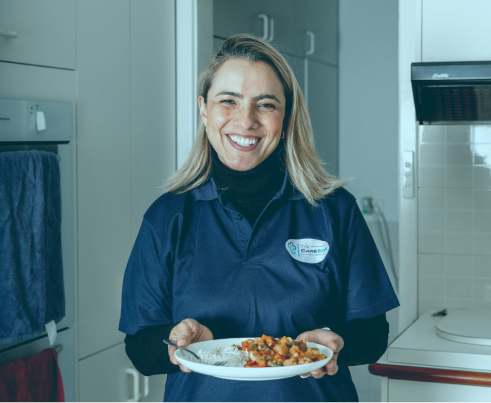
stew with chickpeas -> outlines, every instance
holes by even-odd
[[[240,350],[245,351],[249,353],[249,360],[244,367],[273,367],[299,365],[306,364],[322,360],[326,358],[326,354],[320,354],[318,348],[314,347],[308,347],[305,340],[297,341],[285,336],[279,339],[269,336],[263,335],[261,338],[257,337],[253,339],[249,339],[241,343],[241,345],[232,345]]]

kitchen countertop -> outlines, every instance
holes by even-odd
[[[405,365],[423,367],[449,369],[464,371],[474,371],[491,373],[491,346],[484,346],[460,343],[443,339],[436,334],[436,324],[444,318],[430,316],[441,309],[431,309],[420,317],[392,342],[384,356],[378,363],[393,365]],[[447,311],[451,313],[452,309]]]
[[[484,346],[459,343],[440,338],[436,333],[436,325],[443,317],[434,317],[430,315],[442,309],[431,309],[419,318],[391,343],[383,357],[375,364],[370,365],[369,369],[372,374],[390,378],[410,380],[487,386],[491,386],[491,346]]]

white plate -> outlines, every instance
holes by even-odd
[[[177,359],[182,365],[195,372],[220,378],[234,380],[256,381],[261,380],[274,380],[297,376],[303,374],[316,370],[326,365],[333,355],[333,351],[323,345],[307,342],[307,346],[318,348],[320,353],[327,355],[326,359],[313,363],[300,365],[280,367],[251,368],[239,367],[221,367],[189,361],[186,358],[186,354],[179,350],[176,351],[175,355]],[[186,348],[196,353],[200,350],[208,350],[217,348],[232,347],[233,344],[240,345],[241,342],[250,339],[254,339],[254,336],[249,338],[235,338],[223,339],[194,343]]]

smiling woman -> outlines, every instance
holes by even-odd
[[[398,302],[368,228],[353,196],[341,187],[346,183],[324,172],[316,153],[309,116],[297,82],[285,59],[270,45],[251,36],[239,35],[227,39],[201,75],[199,100],[201,125],[189,159],[170,181],[168,189],[147,211],[125,272],[120,330],[126,334],[126,350],[136,368],[146,375],[168,373],[164,401],[354,401],[358,398],[347,366],[376,362],[386,349],[388,332],[385,312],[397,306]],[[294,339],[315,343],[329,348],[333,353],[326,365],[305,370],[309,374],[252,385],[191,372],[175,356],[176,348],[163,346],[162,339],[168,338],[182,348],[196,342],[249,336],[258,334],[288,335],[293,352],[291,357],[278,353],[283,365],[298,366]]]
[[[209,178],[212,166],[212,151],[216,151],[221,162],[228,168],[239,171],[247,171],[257,166],[276,150],[279,142],[284,149],[284,160],[291,182],[312,205],[331,192],[347,183],[330,175],[323,169],[315,147],[310,119],[302,93],[293,73],[283,56],[270,45],[250,35],[237,35],[228,39],[210,61],[200,78],[198,103],[202,120],[189,157],[185,163],[168,182],[166,190],[180,193],[198,187]]]

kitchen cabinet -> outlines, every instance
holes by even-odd
[[[305,31],[312,31],[315,36],[315,52],[307,57],[316,61],[333,65],[337,65],[338,19],[338,0],[307,0],[302,2],[294,0],[275,0],[264,2],[260,0],[246,1],[214,0],[214,36],[224,38],[241,33],[247,33],[262,37],[264,33],[262,19],[258,18],[258,14],[264,14],[274,20],[274,33],[272,43],[280,52],[304,58],[306,51],[310,49],[310,42]]]
[[[102,2],[96,0],[77,2],[77,64],[78,192],[79,320],[80,400],[128,400],[126,374],[122,371],[127,359],[122,342],[124,335],[118,329],[121,305],[122,282],[127,261],[146,209],[162,192],[161,185],[174,171],[176,166],[175,147],[175,64],[169,62],[175,56],[175,1],[150,0],[143,2],[132,0],[109,0]]]
[[[79,365],[80,379],[80,401],[106,401],[110,402],[123,401],[128,401],[135,397],[134,380],[133,375],[127,373],[127,369],[135,369],[126,355],[123,342],[106,350],[100,353],[81,360]],[[148,395],[144,397],[145,385],[145,377],[137,373],[138,391],[140,396],[138,401],[162,401],[165,387],[166,375],[153,376],[148,378]],[[103,381],[101,383],[101,374],[104,374]]]
[[[387,394],[389,402],[481,402],[485,402],[490,400],[491,394],[491,387],[467,385],[448,384],[433,382],[423,382],[393,379],[389,379]]]
[[[213,22],[214,24],[213,35],[224,39],[236,34],[247,33],[260,37],[264,35],[263,28],[263,22],[257,15],[269,12],[270,2],[264,2],[260,0],[237,1],[223,0],[214,0],[213,9]]]
[[[75,109],[75,175],[76,219],[74,224],[76,244],[76,272],[64,279],[67,298],[67,315],[57,327],[76,326],[62,332],[72,338],[65,343],[73,354],[72,366],[76,368],[67,379],[70,400],[128,400],[126,374],[123,380],[114,381],[113,377],[120,365],[129,363],[122,342],[125,335],[118,331],[121,303],[121,287],[126,264],[145,211],[162,192],[161,185],[176,169],[176,155],[175,64],[168,62],[175,59],[175,1],[98,0],[54,0],[22,1],[0,0],[0,23],[0,29],[17,29],[19,36],[11,41],[0,37],[0,59],[8,62],[0,62],[0,97],[5,98],[71,102]],[[158,392],[139,400],[157,400],[163,397],[164,377],[150,378],[150,389]],[[23,31],[16,27],[25,27],[35,41],[27,47],[13,48]],[[12,25],[20,14],[23,25]],[[118,385],[123,389],[111,390]]]
[[[121,287],[127,261],[144,213],[149,206],[161,193],[159,186],[175,169],[175,151],[174,66],[165,62],[168,55],[174,53],[174,2],[147,1],[143,2],[113,0],[104,2],[92,1],[78,2],[78,21],[78,145],[79,251],[79,313],[80,359],[122,342],[124,335],[118,331],[121,301]]]
[[[474,61],[488,61],[490,57],[489,48],[485,39],[491,37],[491,26],[488,21],[491,14],[491,2],[484,0],[468,0],[464,2],[457,0],[422,0],[422,30],[421,34],[422,56],[422,62]]]
[[[131,100],[129,1],[110,0],[102,2],[88,0],[77,3],[77,96],[78,203],[79,317],[79,359],[83,358],[121,342],[123,337],[118,328],[122,280],[131,247]]]
[[[0,29],[1,33],[10,32],[15,32],[17,37],[9,39],[0,36],[0,60],[10,62],[69,69],[75,69],[76,63],[76,0],[0,0]]]
[[[295,8],[293,12],[293,16],[299,16],[300,23],[298,26],[294,24],[290,27],[292,35],[296,38],[301,38],[301,44],[297,45],[294,49],[301,48],[304,52],[310,48],[309,40],[304,33],[310,30],[315,36],[315,52],[307,57],[318,62],[336,66],[338,65],[338,18],[339,14],[338,7],[338,0],[308,0],[303,2],[293,1]]]
[[[338,68],[317,62],[309,59],[306,64],[307,74],[307,97],[308,108],[311,118],[313,131],[316,145],[316,149],[322,161],[325,162],[324,169],[329,173],[336,176],[338,175],[338,84]]]

